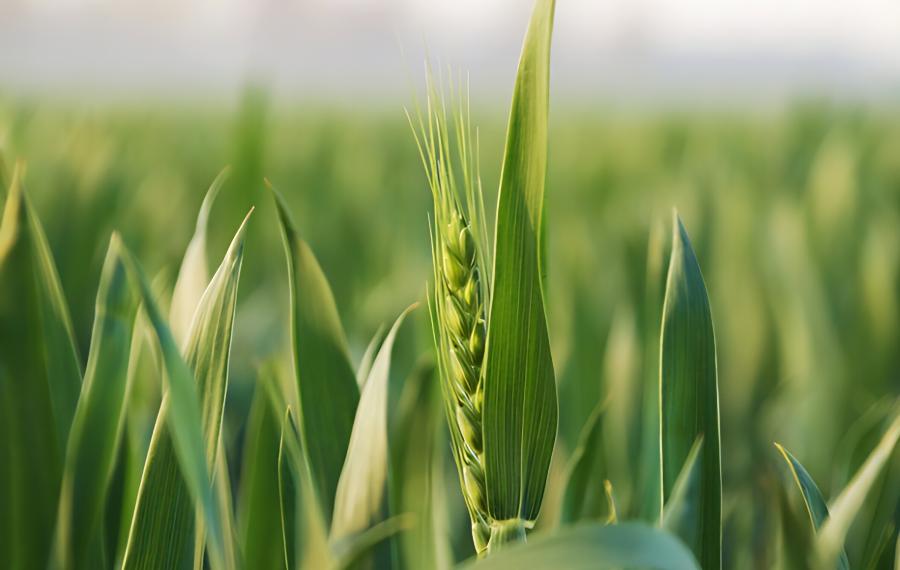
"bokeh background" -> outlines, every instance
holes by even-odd
[[[718,342],[725,498],[725,568],[770,568],[776,550],[777,490],[785,476],[771,442],[780,440],[806,465],[827,495],[842,487],[876,439],[888,403],[900,393],[900,4],[887,0],[853,2],[666,0],[558,0],[553,54],[548,192],[549,240],[549,316],[560,394],[560,437],[543,524],[552,525],[565,461],[594,405],[605,397],[616,403],[604,419],[602,468],[614,485],[622,513],[636,515],[643,456],[654,449],[643,419],[653,412],[660,310],[673,206],[678,208],[693,238],[709,289]],[[27,186],[50,239],[82,352],[86,355],[103,253],[112,230],[119,230],[164,291],[171,287],[207,186],[226,164],[233,169],[212,213],[209,256],[217,261],[246,210],[254,204],[240,295],[225,425],[236,487],[240,480],[240,444],[259,366],[270,359],[286,360],[288,298],[283,255],[264,176],[283,192],[329,277],[356,359],[376,330],[412,301],[423,299],[430,268],[427,217],[431,202],[404,109],[414,107],[424,84],[424,61],[467,82],[480,137],[482,176],[490,204],[496,194],[507,107],[531,2],[516,0],[195,0],[4,0],[0,5],[0,150],[5,162],[27,161]],[[401,342],[395,396],[420,354],[429,350],[424,313]],[[159,386],[147,385],[142,400],[149,435]],[[886,520],[900,518],[896,497],[886,497]],[[462,523],[456,541],[463,557],[467,541]],[[900,477],[897,460],[887,478]]]

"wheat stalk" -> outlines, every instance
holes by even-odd
[[[446,410],[462,489],[472,522],[473,541],[480,556],[486,551],[491,532],[491,518],[488,514],[482,438],[483,380],[482,368],[486,334],[486,305],[488,286],[483,269],[486,265],[484,209],[476,158],[478,145],[473,146],[467,97],[456,97],[457,106],[453,110],[455,147],[451,147],[451,135],[445,104],[429,73],[429,88],[425,118],[417,108],[418,126],[410,119],[434,201],[434,221],[431,233],[433,252],[434,286],[431,310]]]

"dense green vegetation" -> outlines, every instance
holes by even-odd
[[[806,102],[779,111],[629,111],[552,102],[547,133],[542,133],[540,89],[523,82],[508,133],[505,110],[472,104],[471,119],[480,129],[466,159],[480,172],[487,212],[463,208],[467,191],[441,185],[440,169],[426,169],[402,108],[356,110],[283,106],[250,88],[236,109],[162,105],[97,108],[7,98],[0,101],[0,168],[6,215],[0,235],[0,413],[5,417],[0,487],[6,493],[37,473],[35,484],[53,491],[34,504],[14,502],[0,522],[0,560],[20,568],[48,553],[60,567],[242,566],[247,568],[349,566],[370,558],[380,567],[444,567],[488,550],[491,524],[515,519],[517,533],[537,522],[527,552],[511,549],[488,555],[484,567],[513,568],[525,561],[584,560],[678,568],[691,563],[680,538],[707,569],[794,567],[893,568],[900,524],[900,415],[900,113]],[[479,292],[468,309],[465,336],[488,319],[487,379],[517,391],[516,378],[535,378],[545,406],[512,415],[488,387],[483,428],[469,434],[440,384],[451,366],[442,350],[465,347],[437,302],[460,302],[469,280]],[[544,419],[531,458],[528,436],[519,456],[491,457],[534,417]],[[512,299],[525,283],[533,285],[527,331],[505,303],[486,305],[492,294]],[[478,469],[487,469],[487,500],[465,481],[464,445],[478,447]],[[544,208],[535,229],[527,223],[545,195],[527,168],[540,170],[544,146],[549,147]],[[659,550],[640,559],[615,558],[621,544],[652,544]],[[227,163],[223,186],[199,210],[211,182]],[[555,375],[559,430],[553,447],[551,393]],[[58,378],[59,390],[16,380]],[[502,368],[540,351],[538,365]],[[460,270],[442,266],[441,255],[456,255]],[[463,399],[484,398],[474,379]],[[463,227],[477,236],[475,249],[466,249]],[[46,402],[46,407],[17,409],[17,402]],[[595,524],[561,532],[564,525],[587,520]],[[497,483],[514,471],[526,482]],[[524,187],[521,213],[511,193]]]

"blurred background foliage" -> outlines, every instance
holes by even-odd
[[[718,345],[724,485],[725,568],[770,568],[776,555],[779,481],[787,476],[771,442],[783,442],[805,465],[828,496],[843,487],[877,439],[887,399],[900,394],[900,112],[804,102],[779,111],[608,111],[601,107],[557,105],[552,109],[548,187],[550,331],[560,392],[560,433],[541,525],[552,524],[558,511],[565,464],[595,404],[608,398],[596,470],[613,483],[621,516],[637,516],[655,436],[642,419],[656,413],[659,320],[668,252],[670,211],[677,206],[691,233],[710,293]],[[233,170],[211,213],[209,256],[214,266],[250,205],[258,207],[249,229],[235,332],[225,431],[234,487],[241,486],[241,445],[260,364],[288,354],[288,297],[285,266],[273,205],[262,182],[265,176],[281,189],[330,280],[356,362],[378,327],[423,295],[431,272],[427,219],[431,201],[403,108],[292,107],[271,103],[264,90],[250,88],[236,108],[184,104],[77,106],[34,99],[0,98],[0,149],[6,161],[27,160],[27,187],[45,226],[71,310],[81,354],[87,354],[96,290],[108,237],[117,228],[163,289],[170,290],[207,186],[226,164]],[[480,131],[482,175],[490,205],[498,183],[506,111],[499,108],[474,108]],[[403,381],[429,346],[425,312],[420,310],[414,327],[398,341],[392,405],[400,401]],[[470,548],[450,464],[446,483],[459,558]],[[141,386],[132,414],[143,412],[148,438],[159,387]],[[874,495],[868,508],[900,523],[897,497]],[[859,561],[863,545],[850,539],[847,554]],[[900,478],[897,455],[884,479]]]

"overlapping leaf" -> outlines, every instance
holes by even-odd
[[[123,566],[129,568],[188,567],[194,563],[195,501],[199,500],[208,532],[211,563],[214,568],[224,567],[227,558],[225,541],[232,538],[224,534],[219,506],[211,490],[210,471],[215,462],[227,379],[232,331],[246,224],[246,219],[238,231],[223,261],[204,294],[197,309],[186,345],[185,361],[181,359],[168,328],[155,308],[146,280],[142,279],[142,295],[151,321],[159,339],[169,383],[158,417],[145,466]]]
[[[397,319],[385,339],[374,361],[360,399],[345,462],[338,483],[330,535],[333,542],[355,533],[361,533],[377,522],[385,504],[389,457],[388,442],[388,390],[391,356],[398,329],[407,315],[416,305],[405,310]]]
[[[299,404],[298,420],[303,448],[323,518],[330,523],[335,501],[335,495],[351,436],[360,393],[349,357],[346,340],[330,287],[311,249],[297,234],[286,205],[280,195],[272,189],[279,215],[288,268],[291,297],[291,321],[292,343]]]
[[[81,386],[81,367],[73,339],[71,321],[52,256],[41,225],[24,192],[22,184],[22,167],[17,167],[13,173],[0,227],[0,465],[0,536],[4,537],[0,551],[0,566],[7,568],[30,568],[46,566],[57,510],[57,502],[64,448]]]
[[[493,276],[485,364],[483,431],[488,514],[496,520],[520,519],[529,523],[538,517],[557,429],[558,410],[553,364],[550,352],[542,279],[541,239],[546,171],[549,93],[549,58],[554,6],[554,0],[537,0],[521,56],[511,107],[498,203]]]
[[[123,424],[123,419],[128,390],[128,372],[134,323],[138,305],[133,286],[129,282],[122,256],[122,244],[118,235],[113,235],[103,267],[96,305],[96,311],[84,384],[73,421],[66,453],[57,521],[53,565],[62,568],[88,568],[87,548],[96,540],[108,485],[112,472]]]

